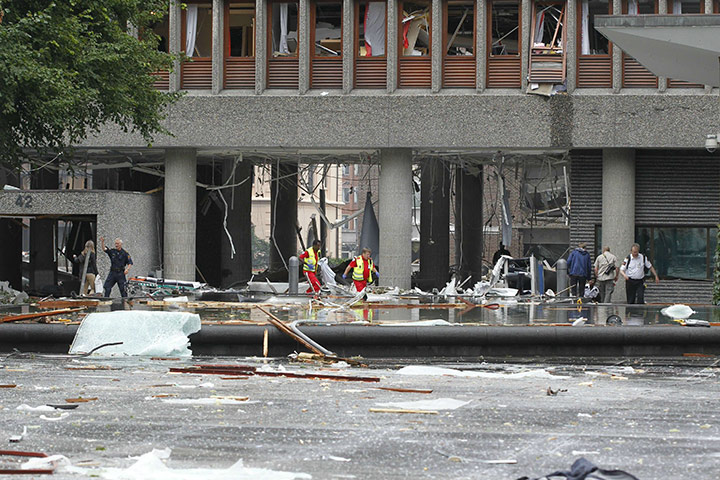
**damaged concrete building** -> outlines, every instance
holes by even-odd
[[[90,222],[92,238],[121,236],[135,258],[134,274],[148,274],[161,269],[164,277],[195,281],[201,271],[212,285],[225,286],[251,278],[251,179],[254,166],[263,165],[272,173],[270,193],[271,267],[282,270],[286,258],[299,252],[297,233],[298,184],[308,191],[321,209],[326,188],[322,173],[326,165],[378,165],[379,252],[383,284],[410,288],[414,164],[423,168],[421,187],[420,277],[442,286],[450,267],[451,219],[454,215],[455,262],[463,273],[480,276],[484,251],[498,245],[483,245],[485,188],[499,188],[483,174],[483,166],[531,172],[561,162],[566,166],[562,192],[548,205],[542,176],[527,174],[539,189],[525,192],[535,211],[555,210],[559,221],[551,228],[523,233],[524,247],[587,242],[593,255],[605,244],[622,259],[636,240],[655,264],[662,281],[648,291],[647,300],[709,302],[720,204],[720,165],[703,147],[705,133],[716,130],[720,111],[715,88],[654,75],[595,31],[594,15],[672,12],[683,14],[718,12],[718,1],[616,0],[448,0],[367,2],[361,0],[280,2],[215,0],[172,4],[167,21],[155,27],[166,49],[188,55],[172,72],[158,72],[157,88],[188,92],[168,112],[166,126],[175,136],[158,137],[152,146],[111,126],[78,147],[75,155],[92,175],[90,192],[62,191],[52,157],[38,158],[28,186],[10,174],[4,183],[25,189],[0,192],[0,276],[20,286],[23,245],[19,217],[29,218],[31,284],[40,285],[39,273],[55,271],[57,260],[55,222],[76,219]],[[334,237],[336,255],[342,251],[341,241]],[[308,181],[307,166],[312,166],[314,180]]]

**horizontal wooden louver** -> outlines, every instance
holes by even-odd
[[[272,89],[297,89],[299,84],[298,77],[299,69],[299,65],[297,57],[289,58],[282,58],[272,58],[268,60],[267,84],[267,88]]]
[[[255,89],[255,57],[229,57],[225,59],[225,74],[224,89]]]
[[[703,88],[705,85],[685,81],[672,79],[668,79],[668,88]]]
[[[402,57],[399,61],[399,88],[431,88],[432,82],[432,69],[430,57]]]
[[[341,57],[317,57],[312,59],[311,64],[311,88],[342,89],[343,83],[343,70]]]
[[[547,83],[560,84],[564,82],[565,76],[564,54],[531,54],[531,64],[529,80],[532,83]]]
[[[159,71],[150,74],[155,77],[154,88],[160,90],[169,90],[169,71]]]
[[[474,56],[453,56],[444,58],[443,69],[443,87],[450,88],[476,88],[476,64]]]
[[[510,56],[499,56],[487,58],[487,88],[521,88],[521,61],[520,57]]]
[[[580,56],[578,60],[577,86],[581,88],[612,88],[612,58],[608,55],[599,55],[595,56]]]
[[[623,88],[657,88],[658,81],[656,76],[639,63],[637,60],[624,54],[623,57]]]
[[[183,62],[181,66],[181,88],[186,90],[197,89],[212,89],[212,62],[210,58],[196,58],[191,61]]]
[[[386,88],[387,83],[387,59],[384,57],[360,57],[356,59],[355,70],[355,88]]]

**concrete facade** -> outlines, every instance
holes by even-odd
[[[192,282],[195,278],[196,234],[196,205],[197,201],[195,193],[197,170],[196,150],[187,148],[179,149],[172,149],[166,151],[164,195],[164,246],[163,255],[164,277]]]
[[[99,250],[100,238],[105,237],[107,246],[112,247],[113,239],[120,237],[124,242],[124,248],[131,254],[134,264],[129,275],[145,275],[154,274],[161,264],[160,245],[162,226],[162,202],[160,196],[129,192],[86,190],[58,191],[45,190],[0,191],[0,216],[23,217],[52,216],[58,218],[77,216],[87,216],[96,220],[96,244]],[[97,262],[101,277],[106,277],[110,267],[108,257],[98,252]],[[19,196],[23,198],[23,202],[17,202]],[[116,287],[112,295],[117,295]]]

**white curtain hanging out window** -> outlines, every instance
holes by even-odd
[[[581,54],[586,55],[590,54],[589,23],[589,0],[582,0],[581,7]]]
[[[628,15],[638,15],[639,9],[638,4],[638,0],[628,0]]]
[[[188,5],[186,13],[186,37],[185,54],[190,57],[195,56],[194,52],[195,48],[197,32],[198,9],[198,5]]]
[[[278,50],[280,54],[286,54],[286,55],[290,53],[288,46],[287,40],[288,32],[288,19],[289,5],[286,3],[280,3],[280,33],[279,48]]]

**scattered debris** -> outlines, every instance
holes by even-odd
[[[97,401],[98,399],[97,397],[93,397],[87,398],[79,397],[77,398],[68,398],[64,400],[68,403],[84,403],[92,401]]]
[[[12,315],[3,317],[0,317],[0,323],[6,323],[24,320],[29,320],[44,317],[77,312],[85,310],[85,307],[81,307],[77,308],[68,308],[43,312],[37,312],[25,314]]]
[[[0,388],[15,388],[18,386],[15,384],[0,384]]]
[[[560,389],[554,390],[549,386],[547,389],[546,394],[549,396],[555,396],[559,393],[563,392],[567,392],[567,389]]]
[[[48,421],[53,421],[51,422],[59,421],[70,416],[70,413],[64,412],[57,417],[48,417],[45,415],[40,415],[40,419]]]
[[[2,281],[0,284],[0,304],[21,304],[27,302],[28,298],[27,293],[15,290],[9,286],[9,281]]]
[[[47,406],[49,406],[55,409],[60,410],[71,410],[75,409],[80,405],[76,404],[47,404]]]
[[[403,388],[383,387],[376,387],[376,389],[381,390],[391,391],[405,393],[414,393],[429,394],[433,392],[433,390],[429,389],[411,389]]]
[[[247,377],[250,376],[265,376],[327,380],[346,381],[379,382],[381,380],[377,377],[347,376],[343,375],[336,375],[313,373],[296,373],[284,371],[275,371],[259,370],[255,367],[239,365],[196,365],[189,367],[174,367],[169,369],[170,373],[183,373],[206,374],[233,376],[238,375]]]
[[[638,480],[638,478],[622,470],[607,470],[601,469],[587,460],[583,456],[574,462],[569,471],[558,471],[532,480],[544,480],[554,478],[569,478],[575,480],[584,480],[594,478],[611,478],[615,480]],[[525,476],[517,480],[530,480],[530,477]]]
[[[34,474],[41,475],[54,473],[55,466],[45,462],[39,463],[28,461],[20,466],[20,469],[8,468],[0,468],[0,475],[11,474]],[[37,452],[15,451],[5,451],[0,451],[0,456],[30,457],[36,459],[40,458],[45,459],[50,459],[45,453]]]
[[[438,411],[426,410],[417,410],[397,408],[370,408],[369,411],[373,413],[386,413],[409,414],[427,414],[436,415],[440,413]]]
[[[666,316],[673,319],[677,320],[681,319],[684,320],[689,318],[693,313],[698,313],[688,306],[683,304],[674,304],[674,305],[661,309],[661,313]]]
[[[404,367],[394,373],[396,374],[407,375],[449,376],[468,377],[509,379],[533,377],[551,379],[564,379],[570,377],[554,375],[544,369],[523,371],[510,373],[502,373],[467,370],[461,370],[438,367],[413,365]]]
[[[440,398],[433,400],[423,400],[407,402],[393,402],[377,403],[376,405],[380,407],[386,407],[413,410],[454,410],[463,406],[468,405],[471,401],[462,401],[450,398]]]
[[[21,441],[27,434],[27,426],[24,426],[23,429],[22,433],[19,435],[14,435],[10,436],[9,441],[11,443],[17,443]]]
[[[132,355],[170,357],[191,357],[188,335],[199,331],[201,327],[200,315],[184,312],[163,312],[132,310],[100,313],[92,313],[85,318],[77,331],[69,353],[74,354],[87,352],[97,345],[110,341],[123,343],[103,349],[102,356],[124,355]]]

